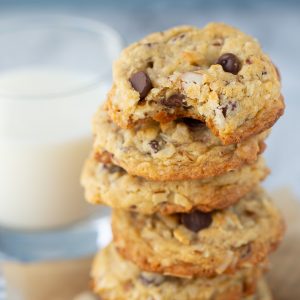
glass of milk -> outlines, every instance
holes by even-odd
[[[9,19],[0,21],[0,234],[0,253],[9,244],[16,251],[18,242],[22,241],[20,253],[33,241],[40,241],[44,245],[58,236],[62,244],[66,243],[66,237],[70,228],[83,236],[86,225],[83,221],[90,219],[95,209],[85,203],[83,192],[79,182],[82,166],[92,146],[91,123],[92,116],[105,97],[111,82],[111,64],[118,55],[122,47],[122,42],[118,33],[108,26],[95,21],[66,16],[37,14],[35,15],[19,15]],[[30,254],[38,249],[27,249]],[[51,251],[49,244],[47,250]],[[75,243],[76,238],[71,241]]]

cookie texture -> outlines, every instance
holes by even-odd
[[[177,118],[188,117],[203,121],[225,144],[237,143],[252,135],[260,133],[271,127],[284,112],[284,103],[280,90],[280,78],[275,66],[267,55],[263,53],[259,44],[255,39],[228,25],[217,23],[212,23],[201,29],[189,26],[176,27],[163,32],[154,33],[131,45],[123,51],[113,68],[113,78],[114,84],[109,94],[109,112],[113,120],[123,128],[130,127],[149,118],[164,123]]]
[[[132,261],[145,271],[155,272],[175,276],[213,276],[233,272],[239,269],[255,265],[266,260],[269,253],[275,250],[281,239],[284,231],[284,224],[281,215],[268,196],[262,189],[256,188],[234,205],[224,210],[208,213],[194,212],[187,214],[177,214],[166,216],[157,214],[149,216],[118,210],[113,210],[112,227],[114,240],[116,247],[123,257]]]
[[[151,180],[166,181],[205,178],[215,176],[240,168],[246,164],[250,164],[256,161],[259,155],[265,149],[265,145],[264,141],[268,134],[268,131],[252,137],[238,144],[225,145],[201,122],[185,118],[163,124],[154,121],[150,121],[130,129],[123,129],[114,124],[109,117],[105,108],[100,108],[94,118],[93,127],[95,138],[94,148],[96,152],[101,153],[105,151],[112,154],[111,158],[114,164],[118,165],[125,169],[129,174],[143,177]]]
[[[261,276],[261,268],[251,268],[240,271],[233,275],[222,275],[213,279],[199,278],[177,278],[169,276],[165,276],[155,273],[144,272],[132,263],[123,259],[117,252],[112,244],[100,252],[95,259],[92,270],[93,287],[95,292],[100,295],[102,300],[162,300],[173,300],[175,295],[177,300],[232,300],[249,299],[245,297],[254,293],[256,289],[256,282]]]
[[[266,281],[262,279],[257,282],[257,290],[256,295],[245,298],[245,300],[273,300],[273,297],[269,287]]]
[[[86,162],[82,176],[82,185],[84,186],[86,199],[93,204],[104,204],[114,208],[135,211],[142,214],[152,214],[158,212],[162,214],[170,214],[178,212],[187,212],[196,209],[206,212],[218,209],[223,209],[233,204],[247,193],[266,177],[269,171],[261,157],[255,164],[243,166],[241,169],[229,172],[222,175],[205,179],[199,179],[179,181],[150,181],[140,177],[130,175],[123,169],[112,163],[110,154],[104,153],[96,159],[93,154]]]

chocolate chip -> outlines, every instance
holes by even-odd
[[[153,87],[151,81],[149,77],[146,72],[140,71],[136,73],[135,73],[131,76],[129,80],[133,88],[138,92],[139,92],[141,99],[145,98],[149,92],[152,88]]]
[[[256,217],[256,213],[254,211],[246,209],[244,212],[247,217],[251,218],[255,218]]]
[[[155,153],[159,152],[160,148],[159,142],[156,140],[151,140],[149,143],[149,144],[153,151]]]
[[[234,54],[230,53],[226,53],[224,54],[218,58],[217,63],[218,64],[220,64],[225,72],[229,72],[236,75],[239,71],[241,66],[239,59]]]
[[[164,276],[157,274],[145,272],[142,272],[139,277],[139,278],[144,285],[151,285],[158,286],[162,284],[164,282],[165,278]]]
[[[186,214],[181,214],[180,216],[180,220],[183,225],[190,230],[194,232],[197,232],[210,226],[212,222],[212,217],[210,213],[204,213],[200,211],[193,211],[193,212]]]
[[[234,111],[235,110],[237,106],[236,102],[230,101],[229,100],[228,104],[225,105],[221,107],[222,111],[222,113],[225,119],[227,117],[227,113],[230,111]]]
[[[149,61],[147,64],[148,69],[149,68],[153,68],[154,64],[153,61]]]
[[[191,128],[195,128],[204,127],[205,125],[205,123],[199,120],[191,118],[181,118],[176,120],[177,122],[181,122],[185,124],[186,125]]]
[[[228,108],[229,107],[226,106],[222,107],[222,113],[224,117],[225,119],[227,115],[227,110]]]
[[[161,100],[161,104],[168,107],[181,107],[185,104],[184,103],[185,96],[181,94],[174,94],[169,97]]]

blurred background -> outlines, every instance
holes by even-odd
[[[296,194],[300,197],[300,141],[299,137],[300,123],[300,103],[298,99],[300,74],[299,70],[300,26],[300,1],[287,0],[283,1],[276,0],[244,1],[234,0],[230,1],[214,0],[207,1],[195,0],[153,0],[149,1],[133,0],[88,1],[70,0],[44,1],[22,0],[16,1],[9,0],[0,2],[0,19],[16,12],[41,12],[65,14],[85,17],[104,22],[116,29],[122,36],[126,44],[130,43],[153,31],[158,31],[181,24],[190,24],[202,26],[211,21],[225,22],[238,27],[242,30],[256,37],[260,42],[265,51],[270,55],[282,74],[283,90],[287,106],[286,113],[273,129],[273,133],[268,141],[269,148],[266,154],[269,163],[273,170],[272,174],[265,184],[268,187],[273,189],[279,186],[291,186]]]

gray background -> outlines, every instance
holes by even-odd
[[[300,142],[299,138],[300,122],[300,103],[298,97],[300,82],[299,70],[300,52],[300,1],[183,1],[160,1],[156,0],[148,1],[120,1],[25,1],[0,1],[0,18],[6,17],[15,12],[53,12],[87,17],[107,23],[119,31],[127,43],[131,42],[152,31],[158,31],[181,24],[191,24],[201,26],[212,21],[222,21],[238,27],[259,39],[265,51],[270,54],[273,60],[278,66],[281,72],[283,80],[283,93],[285,97],[287,106],[285,115],[276,125],[271,136],[268,140],[268,148],[266,152],[267,160],[273,171],[271,175],[265,184],[268,188],[272,189],[282,186],[290,186],[296,194],[300,197]]]

